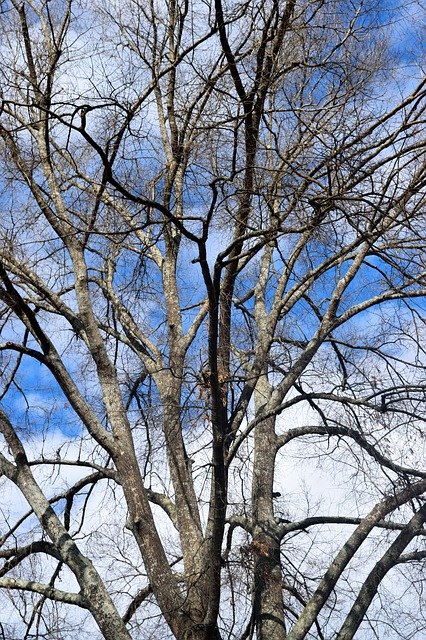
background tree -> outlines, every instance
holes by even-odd
[[[0,424],[4,444],[0,464],[7,500],[3,509],[0,585],[16,610],[27,637],[84,637],[88,614],[106,640],[173,636],[182,640],[233,638],[282,639],[376,637],[420,638],[424,628],[415,594],[421,595],[426,477],[423,470],[425,238],[425,83],[413,53],[406,52],[401,68],[388,19],[403,19],[399,8],[372,2],[266,0],[261,2],[98,2],[2,2],[1,137],[2,142],[0,275],[2,380]],[[326,483],[335,482],[331,500],[324,498]],[[387,598],[386,609],[378,615],[375,604]]]

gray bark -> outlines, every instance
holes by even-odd
[[[252,491],[252,531],[253,539],[251,545],[254,565],[253,600],[253,614],[256,631],[256,637],[260,640],[284,640],[286,636],[286,629],[284,617],[280,547],[281,540],[274,512],[273,499],[276,449],[275,417],[260,422],[255,432]],[[260,379],[255,395],[258,409],[266,405],[272,391],[265,377]]]
[[[101,578],[90,560],[81,553],[78,547],[55,513],[36,482],[28,466],[24,450],[11,425],[6,415],[0,409],[0,430],[8,443],[16,462],[16,466],[9,463],[1,456],[0,461],[0,470],[20,489],[32,508],[40,523],[55,546],[63,561],[73,572],[81,588],[81,597],[87,608],[91,613],[106,640],[130,640],[130,636]],[[50,596],[54,595],[52,590]]]
[[[419,534],[420,530],[426,519],[426,503],[414,515],[372,570],[365,581],[358,595],[354,604],[338,634],[335,640],[352,640],[360,625],[373,599],[377,593],[378,587],[385,576],[397,563],[402,553],[415,536]]]

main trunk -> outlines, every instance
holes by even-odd
[[[276,533],[277,528],[274,516],[273,499],[273,490],[275,458],[275,419],[271,418],[262,422],[256,429],[252,494],[253,514],[253,533],[252,550],[254,567],[253,588],[253,614],[257,640],[284,640],[286,636],[282,590],[282,578],[280,558],[280,541]]]

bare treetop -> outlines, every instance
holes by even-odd
[[[14,1],[1,2],[0,131],[0,431],[2,435],[0,469],[5,497],[0,519],[0,587],[8,614],[0,620],[1,637],[134,639],[139,638],[297,640],[305,638],[423,638],[426,629],[421,609],[426,477],[424,468],[425,368],[425,138],[426,86],[415,38],[416,3],[400,8],[381,3],[336,1],[182,2]]]

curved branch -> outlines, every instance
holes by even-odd
[[[420,478],[426,478],[426,472],[396,464],[391,460],[379,452],[373,444],[369,443],[367,439],[357,430],[347,427],[338,427],[313,425],[294,428],[277,438],[277,449],[282,447],[295,438],[310,435],[317,435],[343,437],[347,437],[352,439],[374,459],[382,466],[385,467],[398,474],[409,475]]]
[[[0,577],[4,576],[11,570],[20,564],[24,559],[33,554],[42,553],[54,557],[56,560],[61,561],[61,557],[54,545],[45,540],[39,540],[20,548],[6,549],[0,552],[0,557],[8,560],[0,569]]]
[[[167,495],[154,491],[150,489],[146,489],[147,495],[149,501],[156,505],[160,506],[170,519],[174,526],[176,530],[179,530],[178,525],[178,521],[177,516],[176,507],[174,503]]]

